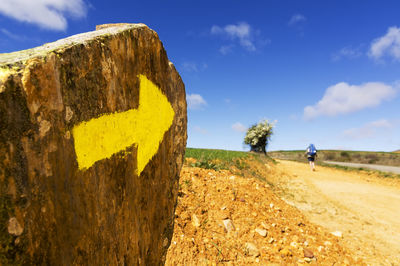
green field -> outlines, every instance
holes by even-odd
[[[216,159],[226,161],[232,161],[233,159],[240,158],[246,158],[249,156],[249,152],[231,151],[227,150],[209,149],[190,148],[186,148],[185,158],[193,158],[199,160],[214,160]]]
[[[212,149],[186,148],[185,158],[191,158],[196,160],[188,164],[191,166],[215,170],[230,169],[233,167],[237,170],[244,171],[249,169],[248,162],[251,161],[256,161],[265,163],[268,162],[274,162],[270,157],[260,153],[246,152]]]
[[[227,150],[209,149],[186,148],[185,158],[192,158],[197,161],[190,163],[190,166],[198,167],[208,169],[220,170],[225,169],[229,169],[233,164],[238,168],[242,168],[246,166],[242,159],[247,159],[251,154],[247,152],[231,151]]]

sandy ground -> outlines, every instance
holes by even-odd
[[[311,222],[318,224],[330,231],[341,231],[346,246],[353,252],[357,258],[361,258],[370,265],[400,265],[400,180],[379,178],[370,173],[362,172],[350,172],[331,168],[317,167],[317,171],[312,172],[307,164],[281,160],[278,165],[279,174],[271,175],[269,179],[275,186],[275,191],[285,201],[301,210]]]
[[[321,226],[312,223],[297,209],[279,198],[273,190],[271,183],[266,182],[264,178],[269,178],[279,180],[282,175],[287,176],[287,184],[291,183],[291,173],[282,172],[281,167],[292,168],[283,161],[279,166],[258,160],[246,161],[246,169],[234,169],[217,171],[193,167],[184,166],[181,173],[177,207],[175,214],[175,224],[173,237],[167,254],[166,265],[364,265],[362,259],[344,246],[343,239],[332,234]],[[313,186],[313,192],[319,190]]]

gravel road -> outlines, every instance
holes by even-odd
[[[354,163],[336,162],[330,161],[324,161],[324,163],[352,167],[358,168],[362,167],[363,168],[367,168],[380,171],[386,172],[390,172],[398,174],[400,174],[400,167],[387,166],[381,165],[364,164]]]
[[[379,178],[372,173],[352,172],[327,167],[317,166],[316,171],[312,172],[307,164],[290,161],[279,160],[278,168],[283,172],[273,180],[274,185],[280,192],[281,197],[288,203],[297,207],[313,222],[326,228],[332,232],[340,231],[346,246],[353,250],[355,257],[362,258],[367,265],[400,265],[400,215],[400,180],[396,178]]]

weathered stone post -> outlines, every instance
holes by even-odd
[[[14,264],[87,265],[156,265],[163,264],[172,235],[179,174],[183,161],[187,135],[186,130],[187,121],[185,91],[184,84],[167,55],[156,33],[143,24],[118,24],[99,27],[98,31],[84,33],[28,50],[7,54],[0,54],[0,265]]]

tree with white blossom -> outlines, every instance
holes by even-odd
[[[250,145],[251,151],[258,152],[262,152],[266,155],[266,147],[273,133],[273,129],[274,125],[273,123],[269,123],[268,120],[264,120],[254,125],[249,128],[244,139],[244,143]]]

